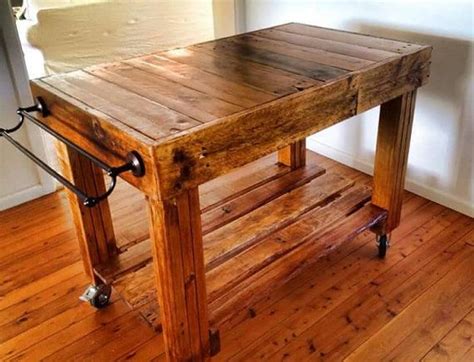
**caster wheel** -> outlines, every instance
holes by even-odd
[[[377,237],[378,251],[378,255],[381,259],[385,258],[389,244],[389,240],[387,235],[385,234],[382,235]]]
[[[101,285],[92,285],[88,287],[84,293],[79,299],[83,301],[89,302],[92,306],[98,309],[102,309],[108,305],[110,301],[111,291],[111,286],[103,284]]]

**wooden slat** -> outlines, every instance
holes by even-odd
[[[223,117],[234,113],[242,109],[241,107],[224,101],[188,87],[180,85],[174,82],[124,63],[113,63],[115,64],[88,68],[87,71],[100,78],[113,83],[163,105],[169,108],[201,122],[208,122],[220,117]]]
[[[202,123],[181,114],[173,111],[157,103],[109,82],[107,82],[83,71],[69,72],[67,76],[56,76],[45,78],[44,82],[60,89],[71,96],[80,99],[90,107],[92,107],[124,123],[145,135],[157,139],[198,125]]]
[[[323,174],[325,170],[315,165],[313,165],[284,175],[255,188],[248,192],[234,198],[218,207],[202,214],[202,221],[203,233],[206,234],[238,218],[280,196],[302,185]]]
[[[188,47],[188,48],[172,50],[158,53],[159,55],[181,63],[189,65],[233,81],[242,84],[280,96],[291,94],[303,89],[316,85],[321,84],[321,82],[313,79],[270,67],[241,58],[237,59],[224,54],[217,56]]]
[[[333,196],[353,185],[352,181],[336,175],[326,174],[302,186],[246,214],[240,218],[210,233],[205,236],[204,253],[208,270],[212,269],[218,265],[253,245],[271,233],[291,223],[303,214],[323,203]]]
[[[333,53],[341,54],[361,59],[364,59],[372,61],[380,61],[393,56],[398,53],[375,49],[339,41],[325,39],[299,34],[282,31],[277,28],[267,29],[252,33],[257,36],[302,46],[309,48],[313,48],[317,50],[324,50]]]
[[[282,176],[290,172],[290,168],[279,163],[277,163],[275,155],[271,154],[260,159],[247,164],[242,167],[207,182],[200,186],[200,190],[202,211],[206,212],[223,204],[255,188]],[[312,166],[317,164],[316,157],[312,151],[307,153],[308,164]]]
[[[197,49],[208,52],[219,57],[221,53],[228,54],[237,59],[245,59],[275,68],[307,77],[322,81],[326,81],[334,79],[347,73],[347,71],[336,67],[332,67],[309,60],[310,54],[307,59],[295,58],[295,57],[262,49],[248,42],[236,42],[224,39],[219,41],[200,44],[191,47]]]
[[[313,36],[319,38],[338,41],[376,49],[399,53],[405,53],[419,49],[423,46],[410,43],[368,35],[345,31],[331,29],[308,25],[293,23],[280,26],[275,29],[298,34]]]
[[[370,188],[354,188],[349,191],[345,192],[341,198],[323,207],[319,207],[309,212],[289,226],[273,233],[253,247],[237,255],[209,271],[206,276],[209,293],[209,299],[213,300],[223,295],[247,278],[296,248],[305,248],[304,244],[308,239],[317,234],[323,234],[332,223],[339,219],[346,217],[353,211],[355,206],[366,203],[370,197]],[[264,292],[259,290],[259,294]]]
[[[246,107],[251,107],[268,101],[277,98],[273,95],[241,84],[181,63],[156,55],[126,61],[124,62],[151,73],[166,78],[182,85],[199,91],[214,97],[239,106]]]
[[[357,70],[374,63],[367,60],[341,54],[329,52],[324,50],[317,49],[313,47],[306,47],[289,43],[258,36],[255,34],[244,35],[232,38],[232,42],[243,44],[281,54],[285,54],[299,59],[312,61],[321,64],[327,65],[338,68],[348,70]]]

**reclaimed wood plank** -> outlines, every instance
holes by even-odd
[[[200,44],[192,46],[192,49],[199,49],[218,56],[222,53],[230,55],[236,59],[245,59],[250,61],[286,71],[321,81],[328,81],[346,74],[348,70],[326,65],[309,60],[310,54],[307,58],[303,59],[284,54],[262,49],[248,42],[236,42],[232,39],[222,39],[218,41]]]
[[[244,34],[237,37],[232,38],[232,42],[254,46],[254,47],[274,52],[280,54],[285,54],[299,59],[312,61],[320,64],[329,65],[329,66],[352,71],[360,69],[374,63],[374,62],[367,60],[341,54],[337,53],[334,53],[312,47],[307,47],[258,36],[257,34]]]
[[[276,96],[241,84],[211,73],[190,66],[158,55],[153,55],[123,62],[138,68],[173,81],[182,85],[202,92],[211,96],[242,107],[251,107],[268,101],[276,98]]]
[[[239,257],[223,262],[218,266],[214,266],[215,262],[212,255],[207,254],[206,265],[207,270],[206,277],[208,289],[208,298],[211,303],[219,297],[226,298],[225,292],[231,294],[230,289],[240,282],[247,283],[245,278],[252,279],[251,275],[266,267],[271,268],[275,259],[292,252],[294,248],[306,242],[308,234],[313,235],[320,231],[330,228],[337,218],[344,218],[349,214],[357,210],[365,202],[369,199],[370,193],[368,187],[363,187],[343,192],[343,196],[335,202],[331,202],[320,210],[317,207],[317,198],[313,200],[316,210],[303,215],[300,221],[296,221],[288,226],[265,237],[254,247],[248,249]],[[149,265],[132,274],[128,275],[118,282],[119,291],[134,308],[139,310],[154,328],[159,330],[161,326],[161,320],[159,314],[159,308],[153,293],[154,285],[151,276],[151,269]],[[259,222],[257,217],[265,217],[265,212],[261,210],[260,215],[255,215],[252,219],[250,225]],[[241,241],[237,234],[234,238],[234,243],[239,244]],[[369,218],[365,221],[369,224],[374,223],[376,218],[372,219]],[[241,300],[234,305],[239,307],[235,310],[240,310]],[[288,243],[282,244],[279,240],[288,239]],[[205,248],[209,236],[204,237]],[[337,187],[333,184],[333,191],[338,192]],[[217,268],[218,272],[212,272],[212,268]],[[318,189],[317,185],[313,185],[314,190]],[[285,204],[282,200],[279,204]],[[242,220],[238,220],[243,225]],[[335,246],[331,246],[328,250]]]
[[[203,52],[196,48],[188,48],[190,47],[157,53],[159,55],[222,77],[244,85],[251,86],[258,90],[262,90],[278,96],[288,95],[315,85],[321,84],[322,82],[282,70],[267,66],[244,59],[236,59],[228,55],[220,54],[219,55]]]
[[[303,248],[306,240],[317,233],[322,234],[338,219],[344,218],[354,211],[354,205],[364,204],[370,197],[370,190],[355,187],[349,191],[346,191],[340,199],[325,206],[316,208],[304,215],[289,226],[274,232],[254,246],[227,260],[208,272],[206,276],[210,300],[214,300],[225,294],[247,278],[274,262],[281,257],[297,248]]]
[[[322,175],[325,171],[314,164],[312,167],[304,168],[291,173],[288,173],[280,177],[268,182],[232,199],[221,206],[213,209],[202,214],[202,220],[203,234],[205,235],[244,215],[278,197],[308,182],[317,177]]]
[[[94,108],[147,136],[156,139],[197,126],[200,122],[187,116],[172,110],[156,102],[135,93],[126,90],[118,85],[105,81],[81,70],[69,73],[65,76],[53,76],[44,79],[44,82],[56,88],[60,89],[65,93],[75,98],[80,99],[90,107]]]
[[[258,242],[266,236],[295,221],[297,218],[353,185],[352,181],[341,177],[337,175],[325,174],[278,198],[248,213],[236,220],[206,235],[204,247],[204,254],[208,271]]]
[[[186,86],[180,85],[167,79],[154,75],[125,63],[114,63],[112,64],[88,68],[87,71],[95,76],[120,86],[169,108],[201,122],[208,122],[220,117],[223,117],[239,111],[242,107],[232,104]]]

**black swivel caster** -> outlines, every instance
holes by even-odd
[[[88,302],[94,307],[98,309],[102,309],[108,305],[110,301],[111,291],[111,286],[104,284],[99,285],[92,285],[88,287],[84,293],[79,299],[83,301]]]
[[[378,254],[379,258],[383,259],[384,258],[385,258],[387,250],[389,246],[389,239],[387,235],[385,234],[379,236],[377,236]]]

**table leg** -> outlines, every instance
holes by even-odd
[[[292,169],[296,169],[305,166],[306,162],[306,144],[305,139],[302,139],[293,143],[278,151],[278,162],[287,166],[291,167]]]
[[[168,359],[174,361],[188,360],[199,361],[208,359],[210,355],[208,309],[205,279],[204,261],[198,188],[194,188],[183,192],[175,199],[168,201],[162,201],[149,198],[150,231],[158,289],[158,295],[165,342]]]
[[[375,161],[373,194],[372,199],[372,203],[388,211],[388,217],[381,233],[389,233],[399,225],[400,220],[404,186],[411,133],[416,96],[416,89],[385,103],[381,107]]]
[[[107,200],[102,201],[96,206],[92,208],[85,207],[73,193],[68,191],[68,195],[79,243],[86,274],[90,277],[94,285],[100,284],[101,282],[94,273],[94,267],[99,264],[104,263],[113,255],[117,252],[110,209]],[[57,148],[60,162],[64,176],[88,194],[95,195],[102,194],[105,190],[105,183],[102,171],[86,158],[73,149],[61,143],[57,143]]]

